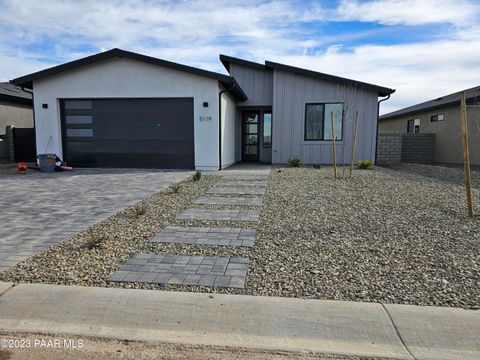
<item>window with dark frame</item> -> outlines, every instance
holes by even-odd
[[[264,112],[263,115],[263,147],[266,148],[270,148],[272,145],[271,139],[272,123],[272,114],[268,112]]]
[[[445,115],[443,114],[435,114],[437,115],[432,115],[431,118],[431,122],[435,122],[444,121],[445,119]]]
[[[304,140],[307,141],[332,140],[331,114],[333,111],[334,117],[335,140],[342,140],[343,136],[343,103],[307,103],[305,109],[305,119]]]

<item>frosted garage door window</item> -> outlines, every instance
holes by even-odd
[[[65,118],[66,124],[71,124],[75,125],[80,124],[92,124],[93,122],[92,116],[90,115],[66,115]]]
[[[73,129],[67,129],[67,137],[93,137],[93,129],[75,129],[71,128]]]
[[[90,100],[65,100],[64,105],[65,109],[68,110],[83,110],[92,109],[92,101]]]

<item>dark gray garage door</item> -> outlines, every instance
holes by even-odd
[[[63,150],[65,160],[73,166],[175,168],[194,168],[194,139],[193,98],[159,98],[157,99],[103,99],[79,100],[75,99],[62,101],[62,116]]]

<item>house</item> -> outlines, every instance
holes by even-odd
[[[14,153],[12,148],[11,152],[7,143],[7,127],[29,128],[33,128],[32,94],[14,85],[7,82],[2,82],[0,85],[0,159],[10,158],[10,152]],[[9,138],[12,136],[9,133]]]
[[[378,112],[378,97],[389,96],[395,90],[370,84],[267,61],[260,64],[222,55],[220,59],[230,75],[208,71],[118,49],[108,51],[57,66],[12,80],[12,84],[33,89],[38,153],[55,153],[74,166],[193,168],[201,170],[216,170],[240,161],[249,161],[271,163],[285,163],[293,156],[298,156],[306,163],[332,163],[332,142],[331,115],[333,112],[338,161],[349,161],[353,139],[353,116],[358,110],[360,121],[358,132],[357,159],[374,159],[375,153]]]
[[[380,116],[379,127],[379,132],[386,133],[414,133],[435,134],[434,158],[434,162],[441,163],[446,163],[459,164],[463,163],[463,147],[461,134],[460,111],[460,97],[461,91],[428,101]],[[480,165],[480,108],[472,107],[467,109],[467,114],[469,137],[469,142],[470,158],[471,164]],[[480,86],[466,90],[467,105],[475,105],[479,104],[480,96]]]
[[[32,94],[29,92],[23,90],[19,87],[7,82],[2,82],[0,85],[0,135],[4,135],[7,125],[25,128],[33,127]]]

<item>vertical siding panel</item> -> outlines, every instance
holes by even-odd
[[[267,71],[265,74],[265,95],[266,93],[265,102],[268,103],[273,103],[273,71]]]
[[[239,106],[272,106],[273,102],[273,72],[268,70],[263,70],[255,69],[250,67],[232,63],[230,66],[230,73],[236,80],[246,94],[248,98],[245,102],[241,102]]]
[[[377,94],[361,89],[350,88],[321,80],[298,75],[274,69],[272,78],[273,84],[272,99],[274,115],[273,130],[273,141],[274,147],[273,160],[277,163],[286,163],[290,156],[299,155],[305,163],[313,163],[332,164],[332,147],[331,142],[303,142],[304,102],[342,102],[348,98],[344,124],[343,142],[337,143],[337,160],[339,164],[349,164],[351,160],[351,153],[353,142],[354,119],[357,109],[359,113],[359,125],[357,141],[356,160],[366,158],[374,158],[375,144]],[[327,114],[327,121],[331,120]]]

